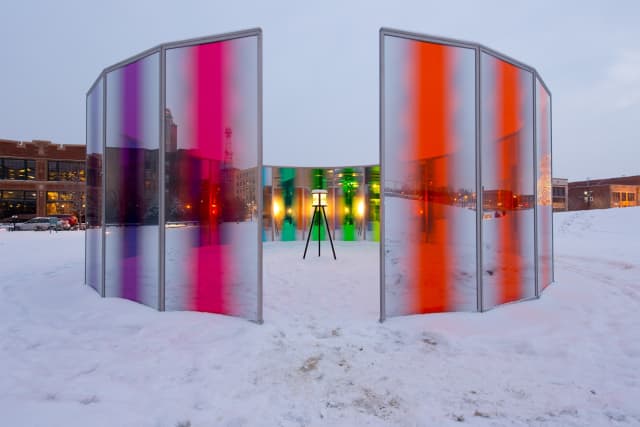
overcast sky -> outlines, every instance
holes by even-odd
[[[336,165],[378,163],[378,31],[381,26],[477,42],[511,56],[536,68],[553,93],[553,132],[554,176],[572,180],[640,174],[640,1],[534,1],[328,1],[316,2],[286,1],[91,1],[21,1],[4,1],[0,13],[0,138],[22,140],[45,139],[60,143],[83,144],[85,140],[85,93],[103,68],[160,43],[256,27],[264,29],[264,160],[265,164],[305,165]]]

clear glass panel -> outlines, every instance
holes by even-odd
[[[273,168],[271,167],[262,167],[262,195],[263,199],[262,212],[263,227],[262,238],[263,241],[271,241],[275,240],[275,232],[273,218],[273,211],[274,207],[273,202],[273,191],[274,189],[272,184]]]
[[[553,225],[552,198],[551,127],[551,99],[549,94],[541,83],[536,80],[536,135],[538,180],[537,185],[538,197],[537,201],[538,265],[538,278],[540,292],[552,282],[553,258],[553,246],[552,233]]]
[[[406,314],[477,309],[476,275],[475,148],[475,50],[401,38],[387,35],[384,40],[384,117],[383,122],[384,138],[382,170],[384,198],[383,215],[385,234],[384,278],[387,316]]]
[[[165,122],[166,174],[165,186],[166,198],[166,310],[194,310],[234,315],[257,320],[259,246],[261,242],[257,219],[259,167],[258,36],[249,37],[171,49],[166,52],[166,99]]]
[[[105,281],[106,295],[122,297],[158,308],[158,286],[159,282],[158,211],[159,207],[158,186],[159,122],[159,53],[154,53],[144,58],[107,73],[106,169],[106,204]]]
[[[103,144],[104,126],[103,113],[104,109],[103,104],[103,79],[101,78],[87,96],[86,105],[87,114],[86,147],[86,167],[87,171],[86,192],[86,212],[85,273],[85,282],[98,292],[102,292],[103,267],[102,262],[102,228],[103,224],[102,205],[103,190],[102,186]]]
[[[483,255],[483,309],[489,309],[496,305],[531,297],[535,295],[534,244],[534,231],[533,114],[533,74],[488,54],[481,52],[481,154],[483,197],[482,241]]]

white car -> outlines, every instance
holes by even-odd
[[[62,227],[59,223],[59,219],[55,217],[35,217],[23,223],[15,223],[15,230],[33,230],[37,231],[42,230],[48,230],[53,229],[58,230]]]

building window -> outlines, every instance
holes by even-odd
[[[80,192],[63,192],[49,191],[47,194],[47,202],[46,211],[47,215],[66,214],[77,214],[81,213],[81,208],[85,206],[84,194]]]
[[[628,201],[632,202],[635,201],[635,194],[633,193],[628,193]]]
[[[48,170],[47,179],[50,181],[62,181],[85,182],[85,166],[84,162],[64,161],[48,161]]]
[[[563,187],[553,187],[552,190],[552,194],[554,198],[560,197],[563,198],[565,197],[565,188]]]
[[[0,179],[13,180],[35,180],[35,160],[6,158],[0,158]]]
[[[0,221],[9,221],[13,215],[18,215],[22,219],[36,214],[36,192],[26,191],[0,190]]]
[[[620,202],[621,198],[621,193],[619,192],[612,192],[612,198],[614,203]]]

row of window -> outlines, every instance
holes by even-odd
[[[48,172],[47,179],[50,181],[64,181],[85,182],[85,164],[82,162],[60,161],[48,161]]]
[[[552,196],[555,197],[565,197],[565,187],[552,187]]]
[[[36,215],[36,193],[31,191],[0,190],[0,221],[10,218],[14,215]]]
[[[36,215],[37,200],[37,193],[32,191],[0,190],[0,221],[7,219],[14,215]],[[80,214],[85,205],[85,195],[81,192],[47,192],[46,215],[65,214]]]
[[[64,214],[77,214],[81,213],[81,208],[85,207],[85,195],[81,192],[66,192],[62,191],[56,192],[49,191],[47,194],[47,200],[46,211],[47,215]]]
[[[612,196],[613,202],[631,202],[635,201],[635,193],[631,192],[612,192]]]
[[[28,159],[0,158],[0,179],[9,180],[36,180],[36,160]],[[85,166],[84,162],[70,161],[47,161],[47,180],[52,181],[62,181],[85,182]]]
[[[34,180],[36,173],[36,165],[35,160],[6,158],[0,158],[0,179],[11,180]]]

